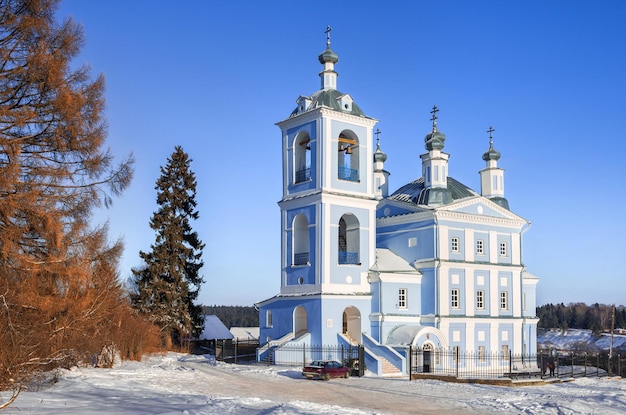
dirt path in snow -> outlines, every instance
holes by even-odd
[[[426,384],[423,392],[416,393],[415,388],[403,389],[403,383],[409,383],[408,378],[384,379],[366,377],[362,378],[337,379],[322,381],[303,379],[299,371],[291,370],[279,371],[279,376],[264,376],[261,372],[257,373],[246,371],[238,373],[223,368],[185,361],[184,365],[207,374],[215,380],[197,388],[197,392],[217,397],[244,397],[265,399],[277,402],[301,401],[327,405],[335,405],[346,408],[354,408],[379,414],[413,415],[418,414],[430,415],[451,414],[475,414],[477,413],[440,388],[431,390]]]

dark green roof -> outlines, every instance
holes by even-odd
[[[322,107],[329,108],[333,110],[358,116],[365,116],[364,112],[360,108],[355,102],[352,102],[351,109],[349,111],[341,107],[339,98],[347,94],[345,94],[335,89],[328,89],[324,90],[320,90],[314,93],[310,98],[312,102],[306,111]],[[302,112],[297,107],[291,114],[290,117]]]
[[[438,189],[425,189],[424,184],[424,178],[421,177],[401,187],[397,190],[389,197],[390,199],[418,205],[427,205],[429,200],[433,200],[433,196],[429,194],[433,191]],[[445,200],[443,204],[450,203],[455,200],[478,195],[478,194],[466,186],[451,177],[447,177],[447,189],[440,189],[451,197],[451,200]],[[444,197],[444,195],[441,191],[439,196]]]

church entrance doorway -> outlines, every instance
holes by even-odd
[[[294,318],[293,320],[294,324],[293,331],[296,337],[298,337],[306,333],[308,329],[307,328],[307,314],[305,308],[302,306],[297,306],[294,310]]]
[[[432,345],[428,343],[427,343],[423,345],[423,372],[426,373],[430,373],[431,371],[431,363]]]
[[[359,310],[355,307],[347,307],[343,313],[343,324],[342,333],[351,339],[351,343],[359,343],[361,338],[361,316]]]

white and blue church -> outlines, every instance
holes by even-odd
[[[258,303],[261,348],[295,345],[364,345],[370,371],[382,375],[378,361],[387,355],[399,370],[405,370],[406,362],[394,350],[411,345],[426,350],[454,350],[527,355],[536,353],[536,290],[538,278],[527,272],[522,260],[522,236],[531,223],[511,211],[504,190],[504,170],[497,165],[501,154],[493,146],[493,128],[489,128],[489,147],[482,157],[485,163],[480,172],[480,193],[449,176],[449,155],[444,150],[445,136],[438,128],[437,107],[431,111],[432,130],[425,135],[425,152],[420,155],[422,176],[389,194],[389,173],[384,166],[387,156],[381,149],[375,128],[377,120],[365,114],[350,95],[338,91],[335,67],[339,57],[330,47],[330,34],[328,29],[326,48],[319,56],[321,89],[308,96],[300,96],[294,109],[286,119],[277,123],[282,135],[282,198],[279,202],[281,217],[281,260],[280,293]]]

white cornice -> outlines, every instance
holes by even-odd
[[[448,269],[453,268],[462,268],[474,270],[494,270],[512,272],[521,274],[524,268],[523,265],[517,265],[486,262],[476,262],[457,260],[459,261],[435,259],[430,258],[426,260],[420,260],[412,262],[411,265],[421,272],[422,269],[434,268],[441,266]]]
[[[481,203],[486,205],[495,211],[506,217],[507,218],[503,220],[507,220],[518,223],[518,222],[522,225],[527,223],[528,221],[507,209],[504,208],[483,196],[474,196],[476,197],[466,198],[450,204],[442,206],[436,209],[438,213],[443,212],[457,213],[479,218],[496,219],[503,219],[481,215],[478,215],[460,212],[450,212],[455,209],[463,208]]]
[[[353,123],[364,124],[371,126],[374,126],[379,120],[365,116],[357,116],[350,114],[336,111],[326,107],[319,108],[322,116],[335,119],[339,119],[348,121]]]
[[[413,212],[385,217],[377,218],[377,225],[396,225],[421,221],[431,219],[434,217],[434,210],[427,210],[429,211]]]
[[[447,205],[441,206],[427,210],[422,210],[428,208],[402,202],[396,202],[386,199],[381,202],[381,207],[387,204],[407,209],[420,209],[420,212],[413,212],[378,218],[377,221],[379,225],[395,225],[430,219],[436,216],[439,219],[444,219],[473,224],[486,224],[510,227],[521,227],[528,223],[528,221],[482,196],[473,196]],[[454,211],[452,210],[471,206],[481,203],[487,205],[492,209],[506,217],[497,217]]]
[[[469,224],[486,224],[520,228],[528,222],[517,216],[514,218],[501,218],[468,213],[443,210],[437,210],[436,215],[438,219],[444,219],[461,222]]]
[[[301,113],[276,123],[279,128],[284,129],[294,126],[302,125],[320,118],[321,113],[321,109],[319,108],[314,110]]]
[[[330,191],[318,188],[307,191],[300,192],[288,195],[289,196],[282,199],[278,202],[279,206],[295,200],[299,200],[305,198],[315,198],[315,200],[324,199],[331,199],[335,198],[345,200],[345,198],[354,199],[371,202],[377,204],[378,200],[372,195],[364,195],[361,193],[356,193]]]
[[[304,124],[322,117],[328,118],[345,120],[353,123],[364,124],[371,126],[374,126],[379,120],[365,116],[357,116],[350,114],[336,111],[326,107],[320,107],[312,110],[301,113],[276,123],[279,128],[284,129]]]

